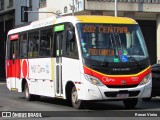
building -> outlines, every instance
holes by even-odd
[[[12,28],[26,25],[33,21],[42,19],[55,15],[54,13],[64,15],[105,15],[114,16],[115,4],[115,0],[0,0],[0,27],[4,29],[0,30],[1,34],[0,39],[2,39],[0,45],[3,45],[4,45],[7,31]],[[147,44],[148,50],[150,56],[151,64],[155,63],[160,62],[160,48],[157,47],[160,43],[160,0],[117,0],[117,7],[118,11],[117,15],[123,17],[129,17],[135,19],[139,24],[140,25]],[[21,6],[28,6],[30,12],[28,14],[28,23],[21,22]],[[1,53],[0,58],[3,59],[3,65],[4,63],[4,55],[5,54]],[[44,12],[49,12],[47,13],[42,13]],[[2,50],[2,46],[0,48]]]
[[[15,20],[15,0],[0,0],[0,52],[1,50],[0,55],[0,62],[1,60],[0,64],[1,68],[0,69],[0,78],[4,78],[5,76],[5,63],[4,65],[5,61],[5,43],[7,35],[7,33],[9,30],[14,28]]]

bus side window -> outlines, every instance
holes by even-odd
[[[66,27],[66,56],[72,58],[78,58],[78,51],[76,39],[74,27],[70,24],[69,23]]]
[[[22,58],[26,58],[27,56],[27,48],[28,44],[27,46],[28,43],[27,38],[27,34],[22,34],[24,35],[20,35],[20,57]]]
[[[13,60],[20,58],[19,57],[19,39],[14,39],[16,40],[10,40],[10,49],[9,47],[10,51],[9,58]]]
[[[51,43],[53,36],[53,34],[52,29],[47,29],[49,30],[45,30],[41,31],[41,36],[40,41],[41,39],[40,44],[40,56],[47,57],[49,57],[51,52]]]
[[[39,57],[38,56],[38,52],[39,48],[38,50],[39,42],[39,31],[31,33],[29,33],[29,44],[28,57],[33,58]]]

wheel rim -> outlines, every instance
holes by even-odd
[[[78,96],[77,91],[74,91],[72,94],[72,102],[75,104],[79,103],[78,102]]]

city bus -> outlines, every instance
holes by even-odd
[[[151,95],[152,82],[151,73],[151,67],[149,57],[145,43],[145,41],[138,23],[134,20],[129,18],[123,17],[80,15],[78,16],[67,16],[53,17],[33,22],[26,26],[17,28],[9,31],[6,44],[6,80],[8,89],[12,91],[23,92],[26,99],[30,101],[38,99],[42,96],[65,99],[65,100],[69,101],[74,108],[78,109],[83,107],[86,102],[95,101],[121,100],[126,108],[134,108],[137,104],[139,98],[149,98]]]

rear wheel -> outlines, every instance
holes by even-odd
[[[72,89],[71,94],[71,102],[73,107],[77,109],[79,109],[83,107],[83,101],[82,100],[78,100],[78,95],[75,85]]]
[[[27,83],[25,84],[24,93],[25,99],[29,101],[35,100],[39,100],[40,98],[40,96],[31,94],[29,92],[29,88]]]
[[[138,98],[131,98],[123,100],[123,102],[126,108],[132,109],[133,108],[137,105],[138,101]]]

